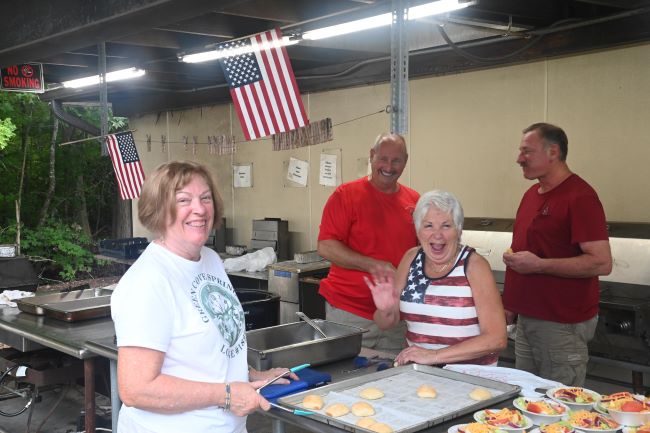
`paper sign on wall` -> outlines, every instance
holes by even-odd
[[[319,181],[320,185],[327,186],[337,186],[337,155],[321,153],[320,158],[320,170]]]
[[[233,166],[233,186],[236,188],[243,188],[252,187],[252,163],[247,165],[237,165]]]
[[[287,179],[298,184],[302,186],[306,186],[308,178],[309,166],[308,162],[291,157],[289,163],[287,175]]]

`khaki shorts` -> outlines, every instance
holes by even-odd
[[[598,320],[597,316],[581,323],[568,324],[546,321],[525,316],[519,315],[517,325],[515,344],[516,368],[530,372],[544,378],[557,381],[569,386],[582,386],[585,380],[587,365],[589,359],[587,343],[593,338]]]
[[[388,330],[382,330],[376,325],[374,321],[366,319],[343,310],[332,306],[327,301],[326,306],[326,320],[334,322],[354,326],[369,330],[362,335],[362,346],[371,349],[396,355],[406,346],[405,334],[406,328],[404,321],[400,321],[398,325]]]

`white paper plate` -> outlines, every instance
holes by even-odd
[[[590,410],[600,399],[600,394],[594,391],[585,388],[581,388],[584,391],[592,395],[594,399],[594,402],[586,403],[581,403],[566,401],[555,397],[555,393],[561,389],[574,388],[578,388],[580,387],[555,387],[557,388],[552,388],[547,391],[546,395],[550,398],[556,401],[560,402],[564,404],[573,410]]]
[[[522,417],[524,422],[524,425],[520,427],[493,426],[499,429],[504,430],[508,432],[520,432],[525,430],[533,426],[533,423],[531,419],[522,413]],[[485,410],[481,410],[474,414],[474,419],[479,422],[488,424],[485,421]],[[497,411],[500,409],[488,409],[493,411]]]
[[[612,433],[616,432],[622,428],[623,426],[619,425],[618,427],[610,429],[591,429],[572,425],[576,432],[597,433]]]
[[[459,433],[459,428],[463,427],[467,425],[467,423],[463,424],[459,424],[452,426],[449,428],[447,433]],[[496,431],[495,429],[495,433],[506,433],[505,431],[501,429],[497,429]]]
[[[518,397],[513,400],[513,406],[520,411],[526,416],[530,418],[535,425],[554,423],[566,418],[570,409],[563,403],[553,399],[545,398]],[[531,412],[526,409],[526,402],[534,402],[539,401],[552,405],[560,406],[564,409],[563,413],[553,415],[543,414]]]
[[[458,425],[451,426],[448,430],[447,432],[450,433],[458,433],[458,431],[459,427],[467,425],[465,424],[456,424]]]

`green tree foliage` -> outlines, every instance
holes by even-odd
[[[36,264],[42,275],[53,277],[57,276],[63,280],[68,281],[78,278],[84,278],[91,277],[95,259],[91,251],[94,244],[92,238],[84,234],[77,224],[67,224],[61,221],[50,219],[44,225],[37,228],[23,228],[21,247],[23,253],[29,256],[32,262]],[[2,235],[0,239],[15,236],[15,226],[10,226]]]
[[[97,243],[89,239],[72,236],[81,232],[79,228],[79,179],[83,178],[83,192],[85,196],[92,239],[109,238],[112,224],[113,204],[116,199],[117,190],[110,158],[101,155],[101,147],[98,139],[56,147],[56,187],[48,213],[48,222],[42,227],[36,227],[39,215],[49,184],[49,152],[53,122],[50,107],[33,94],[6,92],[0,92],[0,119],[6,119],[0,126],[0,144],[3,136],[3,125],[14,125],[13,135],[6,133],[7,141],[4,147],[0,146],[0,237],[0,243],[12,243],[16,240],[10,236],[15,232],[15,202],[18,196],[24,148],[28,147],[21,207],[21,251],[24,255],[45,257],[52,260],[59,271],[59,276],[65,279],[74,279],[76,273],[88,272],[93,260],[89,249]],[[61,123],[57,143],[85,138],[86,134]],[[92,124],[99,125],[99,111],[95,109],[65,108]],[[126,124],[125,119],[109,117],[113,126],[123,129]]]
[[[6,147],[11,139],[15,136],[15,130],[16,128],[9,117],[6,119],[0,119],[0,150]]]

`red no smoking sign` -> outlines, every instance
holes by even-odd
[[[43,72],[41,64],[33,64],[21,64],[7,67],[0,70],[0,89],[10,91],[33,92],[40,93],[44,92]]]

